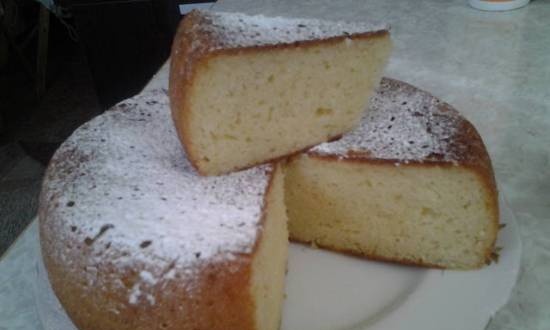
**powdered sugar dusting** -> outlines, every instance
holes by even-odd
[[[372,98],[359,127],[353,131],[345,135],[338,141],[322,144],[312,149],[313,153],[345,157],[365,157],[392,160],[399,162],[441,160],[456,162],[459,157],[453,138],[457,132],[457,127],[464,121],[457,112],[428,93],[402,82],[384,78],[378,90]]]
[[[141,294],[140,285],[142,284],[138,283],[135,283],[131,290],[129,297],[129,303],[133,305],[137,304],[138,302],[138,300],[142,293]]]
[[[390,29],[387,24],[372,24],[361,22],[328,21],[315,19],[292,18],[280,17],[268,17],[261,15],[248,15],[240,13],[205,11],[197,11],[211,24],[199,24],[193,28],[202,29],[210,33],[217,42],[215,48],[227,48],[282,44],[288,44],[300,41],[323,39],[340,36],[351,36],[355,34],[382,31]]]
[[[150,285],[155,285],[157,282],[157,280],[150,272],[146,271],[141,271],[139,275],[141,279],[141,280]]]
[[[100,269],[106,262],[119,268],[121,273],[135,269],[143,269],[128,288],[128,302],[132,304],[143,303],[155,304],[155,299],[149,291],[164,281],[176,278],[192,279],[201,265],[232,260],[238,255],[251,253],[257,238],[262,214],[263,197],[269,181],[271,164],[219,177],[202,177],[197,174],[185,156],[174,129],[165,92],[157,90],[125,101],[78,129],[58,150],[47,173],[41,199],[41,218],[45,231],[49,231],[45,243],[50,253],[89,280],[90,290],[101,286],[95,272],[87,269]],[[77,267],[74,261],[83,259],[86,267]]]

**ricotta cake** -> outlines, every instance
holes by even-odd
[[[288,245],[287,222],[284,204],[283,175],[279,165],[268,164],[220,177],[202,177],[197,174],[182,151],[171,120],[167,94],[162,91],[153,91],[125,101],[76,130],[55,154],[47,170],[40,199],[39,216],[42,253],[52,287],[74,324],[81,330],[110,329],[114,330],[193,329],[275,330],[279,328]]]
[[[263,163],[300,151],[317,144],[340,136],[357,125],[372,91],[378,84],[391,49],[388,26],[362,23],[330,22],[313,19],[297,19],[194,10],[183,19],[174,40],[171,55],[169,86],[172,114],[179,136],[191,162],[202,175],[217,175]]]
[[[465,269],[478,268],[490,261],[498,229],[498,197],[491,163],[484,145],[474,126],[449,105],[427,93],[400,81],[384,78],[369,106],[358,128],[338,141],[321,144],[294,158],[289,162],[286,173],[286,205],[288,210],[290,238],[295,241],[310,243],[320,247],[377,259],[410,264],[444,268]]]

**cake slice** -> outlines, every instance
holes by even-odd
[[[64,142],[51,160],[44,180],[39,209],[41,247],[50,282],[59,300],[79,330],[190,330],[201,329],[224,330],[277,330],[280,324],[288,246],[287,220],[284,203],[284,180],[280,165],[268,164],[220,177],[200,177],[185,157],[171,121],[167,94],[157,89],[126,100],[78,129]]]
[[[202,175],[216,175],[249,167],[291,154],[341,135],[357,125],[371,92],[379,83],[381,74],[390,52],[391,44],[387,27],[362,23],[329,22],[312,19],[297,19],[202,11],[193,11],[182,20],[173,44],[170,71],[170,97],[173,118],[181,141],[192,163]]]
[[[427,93],[405,83],[385,78],[370,104],[359,128],[346,135],[339,141],[322,144],[291,160],[286,171],[286,203],[288,211],[290,236],[292,240],[310,243],[326,248],[376,259],[419,265],[445,268],[468,269],[480,267],[490,260],[498,230],[498,210],[497,191],[490,160],[483,143],[475,128],[454,109]]]

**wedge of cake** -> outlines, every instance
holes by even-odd
[[[193,11],[182,20],[172,47],[169,88],[173,118],[181,141],[192,164],[204,175],[216,175],[246,168],[288,155],[339,136],[355,127],[358,123],[372,90],[377,86],[391,49],[388,27],[361,23],[330,22],[311,19],[297,19],[202,11]]]
[[[490,260],[498,229],[498,199],[491,162],[481,139],[475,128],[454,109],[427,93],[405,83],[384,78],[380,87],[371,101],[360,127],[338,141],[322,144],[290,160],[287,170],[285,199],[288,211],[290,238],[296,241],[312,243],[317,246],[376,259],[443,268],[469,269],[480,267]]]

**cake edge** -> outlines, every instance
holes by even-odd
[[[162,287],[162,292],[169,292],[180,300],[171,303],[186,305],[187,314],[172,308],[172,314],[166,315],[163,307],[169,310],[171,306],[163,305],[162,294],[157,289],[153,296],[157,302],[154,306],[141,304],[132,305],[127,302],[128,290],[124,289],[103,294],[104,301],[95,301],[82,289],[82,285],[71,280],[71,270],[63,267],[49,250],[54,246],[46,241],[57,239],[48,230],[48,217],[42,208],[39,217],[39,231],[40,245],[48,277],[53,290],[70,318],[79,329],[88,330],[117,326],[116,329],[141,330],[149,329],[152,324],[161,325],[162,329],[194,329],[195,326],[220,327],[224,329],[247,330],[256,330],[254,300],[250,290],[252,281],[252,265],[262,239],[262,232],[265,225],[269,196],[272,192],[273,183],[277,175],[284,175],[284,170],[280,164],[271,164],[268,175],[269,179],[264,192],[261,216],[257,230],[257,236],[250,254],[239,254],[235,260],[210,263],[201,268],[197,277],[198,286],[194,290],[193,299],[184,299],[188,294],[186,288],[181,285],[181,281],[173,280]],[[117,323],[109,323],[110,319],[105,316],[105,310],[100,307],[113,298],[125,307],[116,314]],[[146,265],[139,264],[130,271],[120,277],[128,280],[146,269]],[[223,314],[221,317],[215,313],[189,317],[201,310],[196,306],[205,306]],[[109,261],[101,267],[107,271],[116,267]],[[86,267],[87,259],[82,258],[78,266]],[[224,281],[213,281],[219,276],[225,276]],[[136,323],[124,323],[125,320],[136,320]],[[212,323],[218,321],[223,320],[224,324]],[[65,243],[77,245],[77,241]],[[85,296],[91,299],[80,299]],[[237,272],[232,268],[238,267]]]

